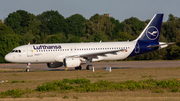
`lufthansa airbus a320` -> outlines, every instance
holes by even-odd
[[[162,24],[163,14],[155,14],[154,16],[139,36],[138,38],[132,41],[116,42],[105,42],[83,43],[67,43],[45,44],[33,44],[23,45],[15,48],[9,53],[5,56],[5,60],[16,63],[26,63],[27,67],[26,71],[29,71],[30,65],[32,63],[47,63],[48,68],[54,68],[61,67],[64,65],[65,68],[74,68],[77,70],[81,70],[81,65],[86,63],[88,64],[86,68],[87,69],[91,69],[92,67],[91,62],[100,61],[115,60],[119,60],[124,59],[142,54],[158,50],[167,47],[167,46],[172,43],[158,42],[159,38]]]

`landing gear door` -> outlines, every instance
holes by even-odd
[[[28,45],[27,48],[27,57],[33,57],[33,50],[31,45]]]

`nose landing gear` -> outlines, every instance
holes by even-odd
[[[29,72],[30,70],[30,65],[32,64],[28,63],[27,65],[26,72]]]

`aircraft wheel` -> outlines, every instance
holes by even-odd
[[[31,70],[28,68],[27,67],[26,72],[29,72]]]
[[[26,72],[29,72],[30,70],[30,65],[32,64],[28,63],[27,65]]]
[[[91,70],[92,69],[92,65],[87,65],[86,68],[87,70]]]
[[[83,69],[81,68],[83,67],[79,66],[79,70]]]
[[[80,67],[75,67],[75,70],[78,70],[79,68]]]

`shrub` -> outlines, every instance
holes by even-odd
[[[63,83],[76,84],[83,84],[90,83],[90,80],[88,79],[80,79],[76,78],[78,79],[63,79],[62,81]]]
[[[65,95],[64,97],[63,95],[63,99],[69,99],[69,97]]]
[[[164,93],[163,89],[157,89],[153,90],[153,92],[158,93]]]
[[[177,87],[172,87],[170,90],[170,92],[179,92],[179,88]]]
[[[38,86],[36,90],[37,91],[54,91],[58,90],[58,86],[53,84],[54,83],[47,83],[45,84],[41,85],[43,86]]]
[[[1,97],[11,96],[11,97],[16,98],[22,97],[23,93],[24,95],[25,93],[26,92],[20,89],[11,89],[13,90],[9,90],[5,92],[1,92],[1,96],[2,95]]]
[[[10,82],[13,83],[26,83],[26,81],[22,80],[23,81],[18,81],[14,80]]]

